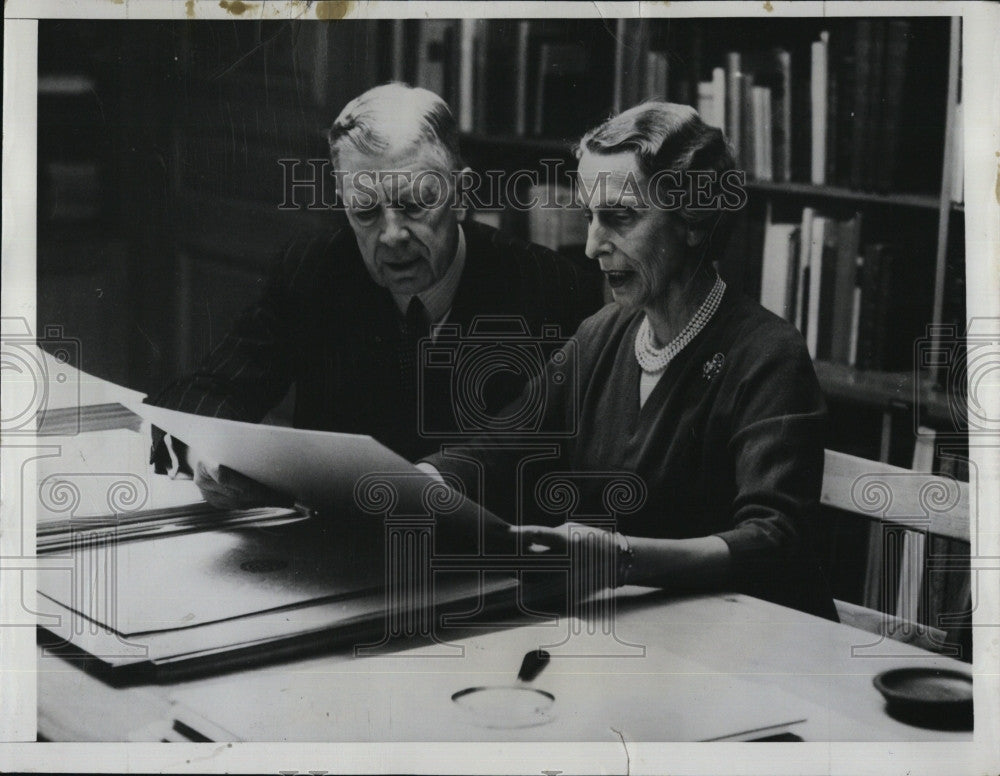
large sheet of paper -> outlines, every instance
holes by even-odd
[[[419,502],[420,492],[431,480],[410,463],[368,436],[295,429],[205,417],[142,404],[137,411],[147,420],[181,440],[203,457],[226,466],[276,490],[292,494],[298,501],[313,507],[332,505],[344,506],[356,503],[355,488],[380,475],[411,475],[393,477],[394,487],[402,488]]]
[[[349,530],[340,524],[335,531],[308,521],[288,525],[210,531],[121,543],[101,543],[80,547],[73,553],[72,574],[68,568],[42,569],[37,576],[40,594],[124,636],[186,628],[295,605],[353,595],[383,585],[383,527],[375,521]]]

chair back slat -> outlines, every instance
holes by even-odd
[[[910,529],[966,542],[970,542],[970,496],[968,484],[943,476],[918,472],[829,450],[826,454],[821,499],[823,505],[860,515],[883,522],[892,522]]]
[[[939,650],[946,647],[944,632],[930,624],[917,624],[945,604],[941,592],[928,588],[928,548],[946,540],[970,541],[970,489],[968,484],[951,478],[897,467],[828,450],[826,454],[821,503],[825,506],[869,518],[868,551],[861,605],[836,600],[842,621],[899,640],[913,640],[928,649]],[[889,526],[903,527],[903,531],[886,532]],[[922,597],[935,600],[922,602]]]

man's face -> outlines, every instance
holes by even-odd
[[[429,288],[445,274],[454,259],[458,240],[458,224],[465,214],[453,202],[454,180],[438,149],[422,144],[414,148],[400,151],[392,149],[375,155],[365,154],[348,145],[340,150],[338,169],[344,175],[342,189],[348,220],[354,231],[364,261],[374,281],[394,293],[417,294]]]

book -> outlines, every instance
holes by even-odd
[[[876,175],[875,171],[879,164],[878,154],[879,150],[878,135],[884,121],[884,107],[886,98],[885,87],[886,83],[885,76],[886,25],[885,19],[872,20],[872,29],[870,75],[866,94],[868,125],[863,142],[863,156],[861,160],[862,171],[860,188],[870,191],[876,188]]]
[[[521,49],[521,34],[522,23],[508,20],[488,20],[483,31],[485,39],[476,49],[476,108],[475,123],[477,132],[488,135],[525,135],[525,128],[523,123],[525,116],[522,89],[526,92],[527,65],[527,48]]]
[[[709,125],[713,126],[715,111],[715,93],[713,81],[698,82],[698,96],[696,109],[704,122]]]
[[[709,125],[720,129],[724,129],[726,125],[726,107],[727,103],[726,90],[726,72],[724,68],[720,67],[715,67],[712,72],[712,78],[713,100],[712,106],[713,110],[712,116],[707,119],[702,117]]]
[[[526,136],[528,132],[529,74],[529,48],[531,29],[531,22],[527,20],[520,20],[517,24],[516,55],[515,61],[516,71],[515,134],[520,137]]]
[[[587,48],[580,42],[542,42],[540,46],[534,104],[535,108],[533,130],[535,135],[550,137],[572,137],[578,135],[588,123],[590,107],[581,101],[576,89],[584,83],[588,73],[589,61]]]
[[[839,89],[838,61],[839,49],[842,39],[838,28],[834,27],[832,35],[827,31],[826,48],[826,93],[824,169],[824,181],[832,186],[836,181],[836,149],[838,141],[838,115],[837,108]]]
[[[904,19],[892,19],[888,23],[886,51],[885,96],[884,109],[878,131],[876,159],[875,188],[881,192],[888,192],[893,189],[896,178],[896,169],[904,90],[911,35],[910,22]]]
[[[791,75],[790,112],[791,116],[790,157],[791,166],[789,181],[807,183],[811,182],[812,155],[811,130],[811,95],[812,87],[810,73],[811,43],[808,47],[794,49],[791,58]]]
[[[738,79],[740,98],[740,125],[739,166],[745,170],[750,178],[756,177],[756,138],[755,115],[753,100],[754,77],[751,72],[742,71]]]
[[[893,255],[889,246],[885,243],[872,243],[865,246],[862,270],[861,299],[858,328],[858,341],[856,365],[858,369],[877,370],[884,369],[886,362],[886,331],[889,321],[889,309]]]
[[[461,19],[459,29],[459,61],[457,106],[451,106],[457,110],[458,127],[461,132],[470,132],[474,130],[475,110],[475,98],[474,94],[476,63],[476,48],[484,46],[482,31],[486,20],[476,19]]]
[[[833,322],[838,303],[835,297],[836,288],[838,256],[841,238],[841,222],[827,217],[823,230],[824,237],[821,253],[821,274],[817,337],[817,358],[830,361],[833,341]]]
[[[795,236],[800,227],[793,223],[776,223],[772,221],[769,213],[765,224],[760,301],[761,305],[787,320],[792,320],[794,316],[794,295],[796,271]]]
[[[850,186],[850,182],[855,125],[860,119],[855,109],[857,99],[856,88],[857,62],[856,52],[857,32],[855,27],[839,26],[832,35],[829,62],[830,95],[828,102],[830,106],[828,118],[831,128],[828,140],[828,183],[846,187]]]
[[[796,306],[795,323],[801,333],[805,336],[807,332],[808,309],[810,284],[810,262],[812,238],[812,229],[815,211],[812,207],[804,207],[802,214],[799,242],[798,277],[796,292]]]
[[[644,76],[644,81],[646,85],[646,98],[653,100],[666,100],[668,92],[668,58],[666,52],[651,50],[646,53],[646,64]]]
[[[859,254],[856,259],[852,295],[848,357],[847,364],[852,367],[856,367],[858,362],[859,331],[862,297],[862,280],[864,260],[863,256]]]
[[[829,359],[837,363],[848,364],[851,358],[851,345],[855,314],[855,292],[857,277],[857,264],[861,227],[861,214],[857,213],[851,219],[838,221],[836,226],[837,240],[835,263],[835,277],[832,304],[831,336]]]
[[[455,22],[451,20],[427,19],[419,26],[419,34],[416,81],[418,85],[439,95],[452,106],[456,105],[458,93],[452,66],[455,58]]]
[[[767,181],[774,180],[773,141],[773,126],[772,122],[773,112],[771,97],[771,89],[767,87],[756,87],[762,89],[759,93],[760,107],[760,124],[758,136],[760,138],[758,160],[759,179]]]
[[[814,215],[811,226],[808,263],[809,267],[809,276],[807,316],[806,327],[804,332],[809,353],[813,359],[821,358],[824,329],[821,326],[821,310],[824,306],[823,290],[828,284],[824,282],[828,274],[829,244],[829,235],[833,230],[833,222],[825,216]]]
[[[791,53],[783,48],[774,48],[771,53],[774,66],[773,77],[768,79],[767,83],[771,91],[771,128],[773,167],[773,177],[775,181],[784,182],[791,180],[791,137],[792,133],[791,92]]]
[[[726,95],[725,128],[727,137],[733,150],[738,154],[742,148],[741,132],[742,128],[742,103],[743,97],[741,89],[741,54],[737,52],[729,52],[726,56]],[[745,163],[741,160],[737,160],[738,167]]]
[[[827,119],[827,56],[829,32],[823,31],[819,41],[814,41],[811,46],[810,90],[810,106],[811,152],[810,182],[817,185],[823,185],[826,180],[826,136],[828,124]]]
[[[873,20],[868,19],[858,19],[855,27],[853,91],[851,112],[854,118],[851,127],[850,168],[847,178],[847,185],[855,189],[859,189],[863,186],[864,174],[866,140],[873,126],[870,115],[872,107],[869,97],[872,79]]]
[[[750,128],[753,149],[743,153],[745,167],[749,175],[759,180],[788,180],[791,163],[791,57],[787,49],[774,48],[766,50],[740,53],[741,77],[752,91],[752,96],[744,110],[751,112],[751,120],[744,124]],[[725,82],[720,69],[720,85],[724,90]]]

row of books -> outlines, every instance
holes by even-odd
[[[396,74],[442,94],[455,107],[462,132],[490,135],[571,139],[608,115],[615,102],[654,98],[693,103],[709,124],[724,129],[748,175],[761,181],[792,181],[878,192],[939,190],[944,101],[942,68],[932,66],[941,51],[941,25],[929,26],[925,20],[884,18],[834,21],[806,46],[794,39],[786,46],[724,52],[701,73],[686,70],[702,66],[662,41],[651,48],[647,37],[636,37],[639,52],[628,50],[616,62],[604,29],[556,24],[553,20],[424,20],[413,33],[418,39],[413,74],[397,68]],[[916,73],[916,57],[927,57],[929,66]],[[623,78],[616,92],[615,71]],[[405,49],[405,42],[396,43],[397,52]]]
[[[806,206],[799,223],[773,222],[769,213],[765,225],[761,277],[761,304],[797,325],[805,337],[811,357],[864,369],[884,370],[892,366],[887,351],[894,251],[894,245],[880,241],[861,244],[861,213],[845,220],[832,218]]]
[[[792,146],[791,142],[792,112],[791,88],[792,66],[791,54],[782,48],[762,54],[744,55],[737,51],[726,54],[726,66],[713,68],[711,80],[698,83],[697,108],[705,123],[724,130],[737,156],[739,165],[753,178],[764,181],[788,181],[792,179]]]
[[[744,169],[759,181],[796,181],[885,192],[909,187],[898,180],[900,161],[900,132],[907,113],[905,81],[915,53],[910,19],[860,19],[852,27],[840,26],[832,31],[822,31],[810,47],[808,60],[780,46],[766,51],[728,52],[723,66],[714,67],[709,81],[698,82],[697,108],[709,124],[724,129]]]
[[[610,57],[602,57],[592,38],[598,26],[559,26],[545,20],[438,19],[422,21],[415,33],[418,40],[413,82],[442,95],[455,110],[460,130],[467,133],[574,138],[606,116],[611,106],[613,67]],[[397,37],[407,34],[402,23],[394,29]],[[404,50],[407,42],[398,40],[396,50]],[[665,86],[665,59],[661,68]],[[594,99],[596,95],[605,95],[605,100]],[[406,78],[405,71],[396,75]]]

